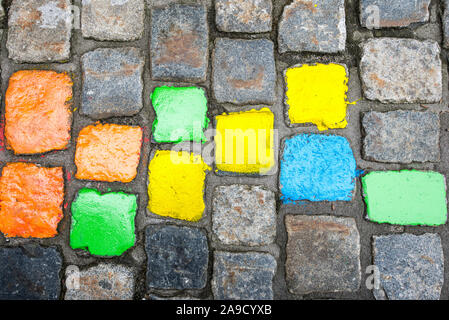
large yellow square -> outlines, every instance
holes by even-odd
[[[285,75],[285,79],[287,88],[286,93],[286,103],[288,107],[288,115],[291,124],[297,124],[312,123],[316,125],[320,131],[338,128],[345,128],[347,124],[346,118],[348,82],[346,67],[341,64],[326,64],[306,65],[297,66],[287,69]]]
[[[254,110],[242,112],[237,112],[216,116],[216,136],[215,134],[216,154],[215,158],[217,169],[222,171],[246,174],[266,174],[275,166],[274,153],[274,133],[273,129],[274,117],[273,113],[267,107],[260,110]]]
[[[149,211],[155,214],[168,217],[190,221],[197,221],[201,219],[205,208],[204,199],[204,190],[206,171],[211,169],[205,163],[202,157],[186,152],[180,152],[165,150],[157,150],[149,165],[149,184],[148,188],[149,202],[148,207]]]

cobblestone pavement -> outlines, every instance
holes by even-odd
[[[3,0],[1,31],[1,74],[2,96],[0,143],[0,299],[449,299],[449,239],[446,182],[449,172],[449,94],[448,89],[449,1],[425,0],[76,0]],[[236,138],[248,138],[242,149],[233,148],[234,138],[225,136],[229,129],[237,130]],[[177,164],[168,150],[182,147]]]

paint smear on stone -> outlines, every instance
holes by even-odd
[[[344,137],[331,135],[301,134],[286,140],[280,167],[280,178],[281,200],[286,204],[302,200],[317,201],[351,201],[355,186],[356,172],[356,162],[348,140]]]
[[[49,168],[39,167],[34,164],[19,162],[21,163],[9,163],[3,168],[0,180],[0,230],[6,237],[41,238],[49,238],[57,235],[57,227],[63,216],[62,206],[64,198],[64,184],[63,171],[62,167]]]
[[[148,207],[149,211],[155,214],[188,221],[197,221],[201,219],[205,208],[204,197],[204,191],[206,171],[212,169],[207,166],[202,157],[186,152],[179,152],[164,150],[157,150],[149,165],[149,184],[148,188],[149,202]]]
[[[23,70],[15,73],[11,76],[5,98],[5,135],[7,142],[7,147],[11,149],[17,154],[31,154],[42,153],[54,150],[60,150],[66,148],[70,140],[71,114],[69,102],[72,98],[72,81],[66,73],[57,73],[53,71]]]
[[[139,163],[143,132],[142,128],[130,126],[113,124],[99,124],[88,126],[82,129],[77,140],[75,159],[75,163],[77,167],[76,178],[83,179],[112,182],[117,181],[125,183],[132,181],[137,176],[137,168]]]
[[[156,113],[156,118],[153,124],[153,139],[157,142],[174,142],[189,141],[202,142],[206,140],[203,130],[207,128],[209,121],[207,117],[207,99],[203,89],[195,87],[170,87],[165,86],[155,88],[151,97],[153,106]]]
[[[215,137],[216,149],[216,165],[218,170],[222,171],[246,174],[266,174],[275,166],[274,151],[274,134],[273,130],[274,116],[269,108],[263,108],[260,110],[253,110],[241,112],[225,113],[216,117],[216,128],[217,132]]]
[[[105,256],[119,256],[134,245],[135,241],[135,228],[134,221],[137,210],[137,199],[136,195],[119,192],[113,192],[102,194],[97,190],[93,189],[83,188],[79,192],[71,207],[72,221],[70,236],[70,244],[73,249],[81,249],[88,250],[92,255]]]
[[[345,128],[347,124],[346,117],[347,101],[348,79],[345,65],[335,64],[323,64],[309,65],[305,64],[300,66],[290,68],[285,72],[285,79],[287,88],[286,95],[286,103],[288,107],[288,114],[291,124],[299,124],[312,123],[316,125],[320,131],[339,128]]]
[[[446,189],[445,179],[443,175],[439,173],[430,171],[404,170],[402,171],[374,171],[362,177],[362,183],[365,200],[367,207],[367,215],[370,220],[379,223],[385,223],[403,225],[441,225],[445,223],[447,218]]]

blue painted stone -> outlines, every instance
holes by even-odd
[[[350,145],[346,138],[332,135],[300,134],[286,140],[280,168],[280,178],[281,198],[284,203],[290,203],[302,200],[317,201],[351,201],[353,191],[355,187],[356,169],[356,162]]]
[[[35,245],[27,245],[27,246],[15,248],[0,248],[0,300],[55,300],[59,298],[60,290],[60,273],[62,265],[62,259],[57,249],[53,247],[46,248]]]

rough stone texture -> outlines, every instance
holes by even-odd
[[[444,37],[444,39],[443,44],[444,48],[449,48],[449,0],[444,0],[442,4],[443,4],[443,8],[442,21],[442,26]]]
[[[144,28],[144,21],[145,13],[144,0],[82,0],[81,24],[83,37],[92,38],[99,40],[118,41],[129,41],[138,39],[142,37]]]
[[[430,103],[439,102],[442,97],[442,68],[438,43],[431,41],[420,41],[412,39],[386,38],[377,38],[368,40],[362,44],[362,56],[360,64],[360,72],[364,94],[367,99],[372,100],[378,100],[384,103],[410,103],[421,102]]]
[[[212,286],[213,295],[216,300],[269,300],[273,299],[272,281],[276,270],[277,264],[273,256],[265,253],[236,253],[217,251],[214,254],[214,260]]]
[[[360,252],[360,244],[359,235],[354,218],[343,218],[328,216],[309,216],[287,215],[285,220],[288,237],[286,252],[287,256],[286,265],[286,280],[289,291],[294,294],[305,294],[313,292],[325,292],[356,291],[360,286],[361,281]]]
[[[279,25],[278,41],[279,45],[279,52],[283,53],[289,51],[304,51],[334,53],[345,50],[346,38],[345,9],[343,0],[312,1],[306,0],[295,0],[285,7]]]
[[[206,74],[208,66],[208,35],[207,12],[204,6],[173,4],[162,8],[154,8],[151,12],[151,63],[152,79],[159,80],[192,81],[198,82],[206,80]]]
[[[274,193],[265,189],[261,186],[234,185],[228,186],[218,186],[215,190],[213,201],[213,210],[212,219],[213,231],[220,241],[226,244],[255,246],[266,245],[273,243],[276,235],[276,206]]]
[[[429,10],[430,0],[403,0],[399,1],[381,0],[360,0],[360,20],[362,26],[372,29],[376,29],[388,27],[406,27],[413,23],[420,22],[427,22],[429,19]]]
[[[10,248],[0,248],[0,300],[54,300],[58,299],[60,292],[60,279],[59,274],[61,270],[62,263],[62,259],[57,249],[53,247],[45,248],[40,246],[28,245],[26,247]]]
[[[200,289],[205,287],[207,279],[208,258],[209,252],[207,238],[205,234],[202,230],[194,228],[171,226],[158,226],[154,225],[146,228],[146,237],[145,248],[148,258],[146,278],[147,287],[151,288],[168,289]]]
[[[182,2],[184,4],[202,4],[209,7],[214,0],[166,0],[146,0],[148,7],[152,8],[153,7],[163,7],[169,4]]]
[[[443,273],[444,269],[443,254],[440,236],[438,234],[426,234],[419,236],[408,234],[381,236],[375,236],[373,241],[374,257],[374,263],[379,269],[381,290],[376,294],[376,298],[382,298],[383,295],[392,300],[428,300],[439,299],[444,279]]]
[[[5,12],[2,4],[0,0],[0,20],[4,18],[5,14]]]
[[[213,87],[213,92],[218,102],[223,103],[227,102],[236,104],[257,103],[262,103],[273,104],[275,97],[275,89],[276,77],[274,55],[274,46],[272,42],[266,39],[252,40],[241,40],[222,38],[218,38],[215,42],[215,48],[213,56],[213,71],[212,75]]]
[[[82,91],[82,104],[81,113],[95,119],[99,119],[117,116],[130,116],[136,114],[142,109],[143,105],[142,99],[143,85],[142,75],[145,62],[140,50],[136,48],[100,48],[82,55],[83,86]]]
[[[7,47],[9,54],[9,58],[19,63],[28,62],[33,63],[68,60],[70,57],[70,42],[72,25],[71,0],[55,0],[51,1],[31,0],[13,0],[9,10]]]
[[[440,123],[438,114],[429,112],[403,111],[393,111],[385,113],[375,112],[369,112],[364,115],[362,123],[365,133],[363,149],[364,159],[382,162],[404,163],[434,161],[439,161],[440,157],[439,144],[439,139]]]
[[[220,31],[229,32],[237,32],[254,33],[267,32],[271,31],[272,24],[271,20],[272,6],[272,0],[215,0],[216,22],[217,27]]]
[[[97,266],[80,271],[78,280],[79,282],[79,288],[71,288],[69,285],[65,296],[65,300],[132,300],[134,293],[135,274],[133,269],[120,265],[100,264]]]

